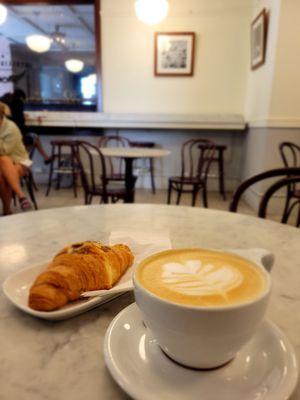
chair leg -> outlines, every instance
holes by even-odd
[[[32,176],[32,181],[33,189],[36,191],[38,191],[38,188],[35,182],[33,175]]]
[[[28,192],[31,200],[34,206],[35,210],[38,210],[37,202],[36,201],[34,192],[33,187],[33,181],[32,176],[28,176],[26,177],[25,178],[25,182],[27,189]]]
[[[171,203],[171,196],[172,186],[170,181],[169,180],[168,191],[167,204],[170,205]]]
[[[177,198],[176,205],[179,205],[180,203],[182,192],[182,186],[181,186],[177,188]]]
[[[58,167],[59,169],[62,165],[61,150],[61,148],[59,145],[58,150],[58,162],[57,160]],[[57,179],[56,186],[56,190],[59,190],[60,189],[61,175],[60,173],[57,173]]]
[[[77,198],[77,174],[78,173],[74,172],[72,174],[72,181],[73,181],[72,183],[74,195],[75,198]]]
[[[226,201],[226,197],[224,181],[224,163],[223,150],[219,151],[218,163],[219,173],[219,190],[221,194],[223,197],[224,201]]]
[[[291,198],[289,194],[290,193],[287,193],[285,205],[282,218],[281,221],[281,223],[286,224],[289,216],[289,207]]]
[[[296,227],[300,227],[300,203],[299,201],[298,208],[298,214],[296,223]]]
[[[71,159],[72,177],[72,182],[74,194],[74,197],[77,198],[77,180],[78,174],[76,170],[76,161],[75,150],[73,147],[71,150]]]
[[[203,204],[205,208],[208,208],[207,192],[206,184],[202,187],[202,192]]]
[[[54,167],[54,159],[53,159],[50,164],[50,168],[49,172],[48,183],[46,192],[46,196],[48,196],[50,192],[52,184],[53,173]]]
[[[152,193],[155,194],[156,192],[154,176],[154,162],[153,158],[150,158],[150,173],[151,181]]]
[[[199,188],[195,185],[193,189],[192,196],[192,207],[195,207],[196,203],[197,193],[198,195]]]

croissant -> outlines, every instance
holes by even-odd
[[[98,242],[90,241],[79,243],[66,247],[58,253],[47,267],[45,271],[38,276],[30,289],[28,304],[33,309],[41,311],[51,311],[60,308],[70,302],[79,299],[81,292],[102,289],[110,289],[133,263],[134,257],[128,246],[122,244],[118,244],[111,246],[105,246]]]

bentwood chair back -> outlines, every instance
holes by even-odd
[[[125,180],[124,165],[122,158],[114,159],[111,157],[107,157],[105,161],[107,166],[107,179],[114,181],[120,181]],[[104,136],[100,138],[98,144],[99,148],[106,147],[130,147],[131,145],[130,141],[127,138],[115,135],[109,136]]]
[[[229,211],[233,212],[237,212],[239,203],[243,195],[248,188],[256,183],[264,181],[270,178],[280,178],[276,181],[273,180],[263,195],[259,205],[258,216],[262,218],[266,218],[268,205],[273,195],[281,189],[283,188],[287,188],[291,185],[300,184],[300,167],[292,167],[290,168],[282,168],[265,171],[246,180],[238,187],[234,193],[230,204]],[[299,227],[300,223],[300,199],[295,198],[294,201],[290,203],[288,209],[284,209],[283,214],[282,223],[287,223],[292,213],[292,211],[298,207],[296,218],[296,226]]]
[[[279,151],[285,167],[300,167],[300,146],[294,143],[290,142],[282,142],[279,146]],[[285,223],[289,216],[288,212],[291,206],[291,203],[294,203],[295,199],[300,201],[300,188],[294,183],[292,183],[286,187],[286,193],[287,191],[285,206],[282,218],[282,222]]]
[[[200,190],[202,190],[203,202],[205,207],[208,208],[207,195],[207,180],[209,169],[215,153],[215,144],[211,141],[203,139],[191,139],[183,143],[181,150],[181,175],[169,178],[168,199],[168,204],[171,204],[171,194],[174,189],[177,193],[177,206],[180,202],[182,193],[192,193],[192,206],[195,206],[197,196]]]
[[[77,141],[77,151],[76,155],[78,164],[80,169],[81,178],[85,199],[85,204],[91,204],[94,196],[99,196],[102,203],[108,203],[110,199],[113,203],[125,197],[125,185],[114,186],[109,185],[109,180],[106,174],[106,166],[105,159],[99,148],[86,141]]]
[[[279,150],[285,167],[300,167],[300,146],[294,143],[290,142],[281,142],[279,146]]]

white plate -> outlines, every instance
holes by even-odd
[[[138,400],[196,400],[287,400],[296,386],[298,373],[295,354],[291,345],[283,334],[275,325],[268,321],[264,321],[254,337],[238,354],[232,362],[221,368],[209,371],[196,370],[185,368],[171,361],[160,349],[158,345],[144,325],[141,314],[136,304],[132,304],[117,315],[110,325],[105,336],[104,349],[105,361],[113,377],[126,393]]]
[[[88,299],[83,299],[70,303],[58,310],[47,312],[38,311],[31,309],[28,305],[29,290],[36,277],[44,270],[47,264],[41,264],[21,270],[17,272],[8,278],[6,280],[3,284],[3,290],[7,298],[18,308],[34,316],[50,320],[58,320],[67,319],[92,309],[113,299],[120,296],[120,294],[110,294],[108,289],[108,296],[90,298]],[[115,288],[120,284],[130,280],[132,280],[133,266],[126,271],[126,272],[115,287]]]

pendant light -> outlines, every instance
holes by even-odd
[[[70,59],[66,61],[65,62],[65,66],[70,72],[74,73],[78,73],[82,71],[84,67],[84,62],[78,59]]]
[[[39,35],[33,34],[35,35],[30,35],[26,37],[26,42],[28,47],[33,51],[38,53],[42,53],[46,52],[50,49],[52,41],[49,37],[43,35]]]
[[[169,4],[167,0],[135,0],[135,12],[138,19],[144,23],[149,25],[153,25],[157,24],[166,18],[169,10]]]
[[[7,9],[4,5],[0,4],[0,25],[4,24],[5,20],[6,22],[7,16]]]

